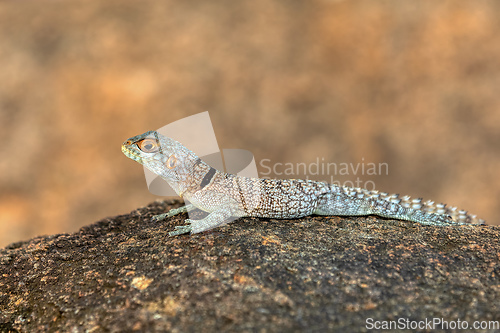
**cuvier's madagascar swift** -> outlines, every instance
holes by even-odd
[[[292,179],[285,180],[250,178],[228,174],[212,168],[182,144],[155,131],[150,131],[129,139],[121,145],[123,153],[128,157],[138,162],[168,182],[178,195],[188,200],[191,204],[171,210],[167,213],[155,216],[153,220],[159,220],[198,208],[209,213],[205,218],[198,220],[186,219],[187,225],[174,227],[176,230],[168,233],[172,236],[188,233],[199,233],[226,224],[233,218],[246,216],[283,219],[296,218],[314,214],[321,215],[341,215],[348,216],[373,215],[437,226],[471,224],[483,225],[485,221],[454,207],[447,207],[443,204],[436,204],[430,201],[424,202],[420,199],[411,199],[408,195],[400,198],[398,194],[388,195],[387,193],[343,186],[308,180]]]

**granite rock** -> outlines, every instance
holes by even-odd
[[[0,332],[43,332],[47,331],[78,332],[170,331],[176,332],[225,331],[365,331],[392,321],[414,325],[434,318],[471,325],[476,321],[498,321],[500,310],[500,228],[492,226],[436,227],[374,217],[325,217],[313,216],[292,220],[242,218],[226,226],[191,236],[168,237],[168,231],[183,223],[184,214],[156,223],[150,221],[151,216],[180,205],[179,201],[158,201],[125,215],[107,218],[82,228],[75,233],[39,237],[10,245],[0,251]]]

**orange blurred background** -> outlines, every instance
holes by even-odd
[[[499,171],[500,113],[500,3],[495,1],[318,1],[161,1],[29,1],[0,3],[0,246],[44,234],[71,232],[105,217],[127,213],[158,198],[147,191],[142,167],[121,154],[120,145],[125,139],[196,113],[209,110],[220,147],[252,150],[258,163],[266,158],[275,163],[314,163],[318,157],[329,163],[388,163],[388,175],[364,175],[359,178],[375,182],[377,189],[431,199],[468,210],[487,220],[487,224],[498,224],[500,188]],[[359,175],[334,175],[339,181],[355,180]]]

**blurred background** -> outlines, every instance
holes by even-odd
[[[2,1],[0,9],[0,247],[39,235],[70,232],[108,216],[127,213],[158,198],[148,192],[141,166],[122,155],[120,145],[127,138],[208,109],[220,147],[252,150],[261,172],[266,171],[260,163],[315,163],[318,158],[326,163],[388,163],[388,174],[366,175],[332,175],[340,181],[373,181],[379,190],[422,197],[460,207],[486,219],[488,224],[498,224],[500,188],[498,173],[500,165],[500,2],[496,1],[274,1],[83,1]],[[309,176],[310,179],[330,180],[330,175]],[[292,179],[308,175],[298,174],[277,176]]]

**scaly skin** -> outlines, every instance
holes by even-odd
[[[397,194],[391,195],[381,192],[341,186],[308,180],[291,179],[287,180],[248,178],[225,173],[214,169],[204,162],[191,151],[178,142],[153,131],[129,138],[122,146],[122,151],[128,157],[142,164],[147,168],[164,179],[182,197],[188,200],[191,204],[152,218],[157,221],[198,208],[210,214],[201,220],[186,219],[187,225],[177,226],[175,231],[168,233],[172,236],[188,233],[199,233],[225,224],[239,217],[247,216],[284,219],[297,218],[314,214],[321,215],[341,215],[345,216],[376,215],[388,218],[417,222],[422,224],[439,226],[471,224],[482,225],[484,221],[455,208],[411,198],[407,196],[400,198]]]

